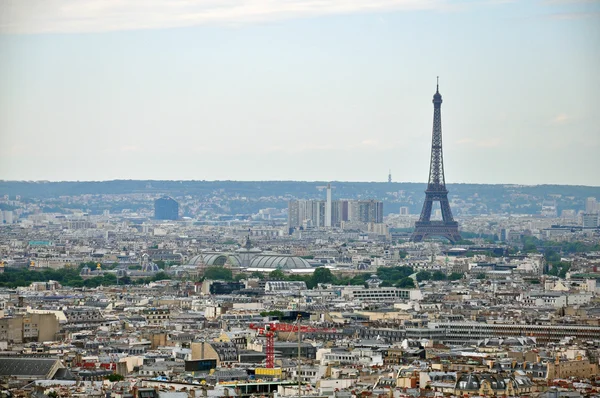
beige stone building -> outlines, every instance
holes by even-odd
[[[554,362],[548,363],[548,379],[550,380],[558,378],[567,378],[571,377],[588,378],[598,374],[599,371],[598,364],[590,363],[589,359],[577,359],[575,360],[558,360]]]
[[[5,341],[11,344],[18,344],[28,342],[35,342],[54,341],[60,329],[60,326],[57,317],[53,314],[48,314],[29,313],[25,314],[20,314],[13,316],[0,318],[0,341]]]

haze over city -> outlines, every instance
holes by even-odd
[[[205,179],[210,180],[317,180],[384,181],[390,168],[395,181],[426,182],[431,145],[432,99],[438,74],[443,98],[442,117],[446,182],[600,185],[600,122],[594,98],[600,87],[600,3],[596,1],[416,1],[412,0],[300,1],[114,1],[3,1],[0,10],[0,179],[13,180]]]

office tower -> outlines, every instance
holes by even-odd
[[[583,228],[598,228],[599,224],[599,217],[598,213],[583,213],[582,218],[582,222]]]
[[[326,202],[317,200],[293,200],[288,202],[288,228],[296,228],[305,226],[308,227],[325,227],[325,222]]]
[[[405,206],[401,206],[399,210],[399,214],[402,215],[408,215],[410,214],[409,207]]]
[[[303,226],[312,227],[327,227],[328,219],[331,227],[339,226],[341,222],[349,221],[354,222],[362,222],[383,223],[383,202],[375,200],[332,200],[329,206],[327,201],[313,200],[292,200],[288,202],[288,228],[295,228]],[[331,208],[329,216],[327,213],[327,208]]]
[[[332,225],[332,201],[331,188],[331,184],[329,183],[327,184],[326,193],[326,198],[325,219],[325,227],[331,227]]]
[[[13,211],[7,210],[5,210],[3,214],[3,219],[4,223],[8,224],[12,224],[14,222]]]
[[[443,161],[441,120],[441,111],[442,97],[439,91],[439,81],[433,98],[434,110],[430,167],[428,183],[425,193],[426,195],[421,214],[419,219],[415,224],[415,230],[411,238],[412,242],[419,242],[430,236],[439,236],[444,237],[453,242],[461,239],[458,229],[458,224],[453,218],[448,199],[448,191],[445,185],[445,179]],[[431,215],[433,202],[439,202],[441,210],[442,221],[431,221]]]
[[[165,196],[156,200],[154,205],[155,209],[155,220],[177,220],[179,217],[179,206],[178,202],[173,199],[169,197]]]
[[[299,218],[299,210],[300,204],[298,200],[292,200],[288,202],[288,229],[296,228],[297,227],[301,225],[301,222]]]
[[[374,200],[354,200],[352,201],[348,201],[348,221],[353,222],[360,222],[367,223],[371,222],[378,223],[383,223],[383,202]]]
[[[598,206],[597,199],[594,197],[589,197],[586,199],[585,208],[585,212],[588,213],[593,213],[598,212]]]

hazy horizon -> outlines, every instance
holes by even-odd
[[[203,180],[193,179],[165,179],[161,180],[155,179],[121,179],[120,178],[107,180],[12,180],[0,179],[0,182],[9,183],[101,183],[121,181],[176,182],[207,182],[212,183],[216,182],[265,183],[285,183],[289,182],[306,183],[374,183],[388,184],[388,181],[383,181],[373,180],[369,181],[361,180],[279,180],[211,180],[207,179]],[[566,186],[577,187],[600,188],[600,185],[564,184],[557,184],[553,183],[543,184],[522,184],[506,182],[507,183],[485,183],[463,182],[447,182],[446,185],[492,185],[525,187],[532,186]],[[427,185],[426,181],[419,182],[417,181],[392,181],[392,184],[416,184]]]
[[[426,181],[428,174],[436,75],[440,78],[446,183],[600,186],[600,115],[595,108],[596,93],[600,88],[600,1],[592,0],[352,0],[280,1],[262,0],[186,0],[171,2],[164,0],[6,0],[0,4],[0,144],[0,179],[16,181],[204,180],[219,181],[386,181],[390,168],[394,181]]]

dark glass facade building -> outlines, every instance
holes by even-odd
[[[169,197],[163,197],[156,200],[154,205],[155,213],[155,219],[160,220],[177,220],[179,217],[179,206],[178,202],[173,199]]]

